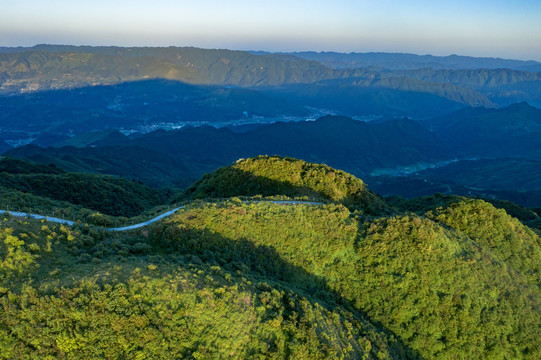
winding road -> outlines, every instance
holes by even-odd
[[[184,208],[186,206],[180,206],[164,213],[150,220],[129,226],[112,228],[103,228],[108,231],[127,231],[147,226],[162,219],[171,215],[177,211]],[[73,226],[76,222],[48,216],[41,215],[22,212],[15,212],[4,210],[0,210],[0,214],[4,214],[8,213],[17,217],[27,217],[40,220],[45,220],[51,222]],[[324,205],[324,203],[306,201],[284,200],[250,200],[241,202],[246,203],[258,203],[265,202],[277,204],[294,205]]]

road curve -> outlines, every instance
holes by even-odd
[[[128,226],[115,228],[106,228],[106,230],[111,231],[126,231],[135,229],[146,226],[150,224],[160,220],[171,215],[177,211],[184,208],[184,206],[181,206],[166,212],[152,219],[145,222],[140,223]]]
[[[29,217],[35,219],[44,220],[57,223],[64,224],[72,226],[76,223],[75,222],[58,218],[41,215],[22,212],[15,212],[4,210],[0,210],[0,214],[4,214],[8,213],[12,215],[12,216],[21,217]]]
[[[129,226],[112,228],[103,228],[108,231],[127,231],[147,226],[162,219],[171,215],[177,211],[184,208],[186,206],[181,206],[168,211],[150,220]],[[35,219],[73,226],[76,222],[48,216],[41,215],[22,212],[13,212],[5,210],[0,210],[0,214],[4,214],[8,213],[17,217],[29,217]],[[258,203],[265,202],[277,204],[294,205],[324,205],[324,203],[306,201],[284,200],[250,200],[241,202],[246,203]]]

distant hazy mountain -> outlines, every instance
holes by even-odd
[[[488,157],[503,157],[516,156],[534,159],[541,159],[541,110],[524,103],[518,103],[502,109],[471,108],[462,110],[440,117],[425,121],[426,125],[432,128],[449,146],[456,153],[465,156]]]
[[[286,54],[257,54],[240,51],[187,48],[137,48],[39,45],[31,48],[5,48],[0,51],[0,93],[15,94],[53,89],[70,89],[154,79],[167,79],[185,84],[251,88],[259,90],[300,91],[297,101],[304,97],[314,108],[327,98],[329,110],[353,116],[362,115],[407,115],[417,117],[432,116],[455,110],[461,105],[488,107],[526,101],[541,107],[541,73],[529,73],[538,63],[509,60],[456,57],[449,57],[438,66],[426,62],[419,66],[384,66],[390,58],[417,60],[424,57],[408,54],[377,54],[372,57],[375,62],[381,61],[380,65],[362,68],[355,62],[353,68],[332,68],[321,62]],[[210,100],[194,102],[193,96],[183,98],[184,111],[199,113],[203,117],[230,117],[229,110],[240,111],[239,107],[254,107],[253,112],[284,107],[259,93],[223,89],[209,94]],[[320,56],[352,56],[356,54],[324,53]],[[315,98],[302,95],[304,85]],[[464,68],[456,65],[469,63],[477,65]],[[289,103],[289,107],[304,106],[304,103]],[[153,87],[146,94],[163,91]],[[24,115],[31,109],[25,104]],[[202,90],[191,89],[202,96]],[[237,102],[233,109],[228,105],[232,102]],[[441,58],[428,57],[432,62]],[[345,92],[343,86],[351,86]],[[138,112],[146,112],[141,107]],[[114,123],[114,118],[106,121]]]
[[[329,80],[310,84],[301,84],[270,90],[274,94],[281,96],[285,100],[294,101],[314,107],[330,109],[342,114],[355,115],[405,116],[423,118],[450,113],[466,106],[479,107],[477,106],[490,107],[497,106],[481,93],[456,85],[422,81],[405,77],[382,77],[375,73],[358,78]]]
[[[366,115],[424,118],[446,114],[466,106],[478,106],[493,107],[493,103],[480,93],[451,84],[430,83],[419,80],[404,78],[377,78],[369,75],[352,79],[334,80],[301,85],[266,88],[245,88],[203,85],[191,85],[176,81],[158,79],[128,82],[112,85],[32,92],[8,96],[0,96],[0,125],[4,130],[34,132],[39,133],[37,143],[47,146],[57,142],[44,139],[44,133],[63,138],[67,135],[110,129],[124,129],[148,132],[160,127],[172,128],[190,124],[213,124],[222,125],[256,122],[284,118],[309,118],[326,109],[331,112],[353,116]]]
[[[0,74],[2,74],[0,90],[4,92],[30,91],[57,88],[79,87],[88,85],[111,84],[128,81],[156,78],[175,80],[193,84],[212,84],[246,86],[265,86],[313,82],[331,78],[346,77],[356,72],[331,69],[317,62],[294,57],[257,56],[247,52],[226,50],[212,50],[193,48],[130,48],[108,47],[86,47],[41,45],[33,48],[20,49],[21,51],[0,53]]]
[[[453,70],[445,69],[422,69],[403,71],[396,71],[391,73],[395,76],[400,75],[419,80],[438,83],[459,85],[465,87],[481,91],[492,89],[492,91],[502,86],[520,83],[525,83],[541,81],[541,73],[529,73],[531,72],[499,68],[499,69]]]
[[[445,56],[419,55],[407,53],[390,53],[380,52],[358,53],[316,52],[294,52],[289,54],[306,59],[320,62],[330,67],[338,69],[347,68],[372,67],[378,67],[393,70],[418,69],[424,68],[443,69],[496,69],[503,68],[535,72],[541,71],[541,63],[534,61],[527,61],[495,58],[463,56],[455,55]]]
[[[532,73],[525,71],[519,71],[507,69],[454,70],[442,69],[438,70],[428,69],[418,69],[420,70],[398,71],[392,72],[392,75],[386,76],[404,76],[413,79],[421,80],[430,83],[436,83],[448,85],[452,84],[470,89],[482,94],[492,101],[500,105],[506,106],[516,102],[526,101],[532,105],[541,106],[541,72],[537,73]]]
[[[523,191],[528,190],[541,190],[541,161],[522,159],[505,158],[503,159],[493,159],[465,160],[452,163],[442,167],[427,169],[419,172],[420,175],[429,177],[435,179],[446,179],[462,185],[482,189],[507,190]]]
[[[260,154],[290,156],[324,163],[359,174],[366,172],[375,167],[393,166],[397,164],[408,164],[417,159],[429,160],[443,158],[444,150],[432,134],[413,121],[406,119],[387,121],[379,123],[367,123],[337,116],[327,116],[312,122],[278,123],[259,127],[252,131],[238,134],[225,129],[218,129],[203,127],[170,132],[159,131],[133,140],[139,146],[157,149],[172,154],[182,154],[194,159],[212,159],[227,164],[241,157],[248,157]]]

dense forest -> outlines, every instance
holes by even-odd
[[[197,181],[182,194],[182,198],[202,199],[215,198],[227,198],[235,196],[268,196],[283,195],[291,197],[297,197],[302,196],[320,201],[341,203],[353,210],[359,210],[371,213],[383,213],[387,207],[383,200],[369,190],[361,180],[350,174],[330,167],[326,165],[310,163],[292,158],[285,158],[277,156],[260,156],[255,158],[240,159],[230,166],[221,168]]]
[[[239,161],[204,177],[175,200],[189,200],[185,209],[152,226],[125,233],[111,233],[83,221],[71,227],[5,215],[0,218],[0,358],[135,358],[161,358],[316,359],[320,358],[369,359],[455,359],[459,358],[532,359],[540,358],[541,237],[527,225],[535,225],[536,209],[525,209],[509,203],[490,202],[456,196],[437,195],[416,199],[382,198],[370,192],[361,180],[334,168],[289,158],[259,157]],[[12,161],[4,164],[3,171],[10,176],[35,174],[64,175],[57,168]],[[322,204],[281,204],[265,202],[265,196],[310,199]],[[49,199],[48,207],[61,202]],[[20,192],[20,197],[37,197]]]
[[[168,194],[166,190],[154,189],[139,183],[112,176],[80,173],[68,173],[53,165],[41,165],[13,158],[5,157],[0,159],[0,191],[15,193],[22,193],[69,203],[101,212],[108,215],[129,217],[138,215],[144,211],[167,202]],[[20,207],[21,204],[16,204],[5,199],[3,204],[4,208],[10,204]],[[37,203],[35,209],[40,208]]]

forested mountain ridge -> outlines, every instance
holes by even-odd
[[[69,147],[44,149],[31,145],[16,148],[4,153],[8,156],[19,157],[42,163],[52,163],[75,172],[79,168],[93,169],[97,172],[118,171],[112,173],[129,178],[134,177],[143,181],[153,177],[151,184],[170,185],[179,181],[179,177],[196,179],[205,173],[226,165],[240,158],[247,158],[261,154],[291,156],[313,162],[322,162],[360,176],[376,168],[410,164],[416,161],[437,161],[446,159],[445,150],[437,138],[417,122],[407,119],[398,119],[382,122],[363,122],[340,116],[325,116],[314,121],[292,122],[280,122],[258,127],[250,131],[237,133],[225,128],[218,129],[211,127],[187,127],[174,131],[157,131],[129,139],[123,139],[117,146],[114,142],[94,143],[87,147],[75,149]],[[152,167],[151,158],[161,165],[150,171],[146,171],[137,156],[141,156]],[[162,166],[175,172],[168,174],[163,171]],[[163,175],[156,177],[151,174],[155,171]],[[140,170],[138,176],[130,166]]]
[[[436,70],[443,69],[459,70],[464,69],[500,69],[504,68],[522,71],[537,72],[541,71],[541,63],[534,61],[515,60],[496,58],[489,58],[453,55],[447,56],[420,55],[405,53],[390,53],[380,52],[358,53],[318,52],[294,52],[289,54],[300,57],[305,59],[318,61],[328,66],[335,68],[352,68],[369,67],[382,68],[390,70],[407,70],[431,68]]]
[[[471,69],[461,70],[437,69],[393,70],[369,69],[360,67],[335,69],[318,62],[291,55],[269,54],[257,54],[241,51],[170,47],[166,48],[136,48],[40,45],[31,48],[15,49],[3,49],[0,53],[0,92],[7,93],[33,92],[38,90],[79,88],[88,86],[117,84],[123,82],[152,79],[168,79],[189,84],[250,87],[263,91],[268,87],[287,87],[291,85],[310,84],[341,79],[355,82],[355,87],[362,87],[367,94],[357,93],[370,100],[370,95],[382,88],[401,98],[405,96],[402,92],[434,95],[436,99],[424,97],[424,101],[442,99],[467,106],[488,106],[505,105],[519,101],[529,101],[536,105],[541,101],[532,89],[538,88],[540,82],[539,73],[507,69]],[[367,111],[382,110],[375,106],[364,110],[364,114],[371,114]],[[319,90],[331,93],[336,89],[328,86]],[[381,105],[389,106],[393,102],[385,102]],[[501,65],[515,64],[511,61]],[[336,107],[334,111],[344,111]],[[353,116],[358,113],[348,113]]]
[[[277,57],[253,55],[247,52],[224,50],[212,50],[193,48],[139,48],[67,47],[45,46],[39,50],[29,49],[24,52],[0,54],[0,70],[4,74],[3,89],[18,88],[31,90],[53,88],[80,87],[86,85],[111,84],[120,82],[154,78],[162,78],[196,84],[214,84],[248,86],[279,85],[291,83],[312,82],[330,78],[349,76],[354,72],[333,70],[319,63],[292,57]]]
[[[423,69],[400,72],[395,72],[392,74],[399,74],[420,80],[441,83],[449,83],[477,90],[481,90],[496,89],[502,86],[523,82],[532,82],[541,80],[541,72],[534,73],[526,71],[521,71],[502,68],[497,69],[458,70],[441,69],[439,70],[429,69]]]
[[[84,148],[64,147],[58,149],[50,147],[46,149],[41,148],[35,145],[29,145],[11,150],[5,156],[21,158],[40,163],[49,164],[54,164],[63,169],[70,172],[109,174],[139,181],[151,186],[164,187],[170,186],[183,188],[189,185],[201,175],[211,170],[214,166],[219,167],[219,163],[210,162],[202,163],[196,159],[187,163],[188,158],[180,156],[173,156],[160,151],[139,146],[121,146],[117,145],[100,147],[89,146]]]
[[[0,53],[0,71],[3,75],[0,84],[0,91],[8,94],[29,93],[37,91],[82,88],[153,79],[165,79],[193,85],[237,86],[256,89],[261,98],[270,86],[280,93],[283,87],[298,84],[316,84],[323,81],[337,79],[348,79],[354,82],[352,89],[359,89],[348,97],[360,95],[370,100],[370,95],[383,89],[399,99],[408,98],[416,104],[408,108],[399,108],[399,114],[421,116],[427,116],[427,111],[421,112],[420,102],[446,102],[446,109],[455,110],[461,106],[495,106],[484,95],[458,85],[437,83],[408,78],[401,75],[389,78],[376,72],[360,69],[334,70],[319,63],[290,56],[265,55],[261,56],[239,51],[198,49],[194,48],[101,48],[75,47],[69,48],[50,46],[40,50],[28,49],[28,52]],[[376,96],[371,96],[374,105],[362,109],[363,113],[381,112],[391,114],[392,101],[377,101]],[[249,107],[262,103],[261,99],[252,99],[248,94],[243,94],[247,107],[235,113],[240,117],[244,111],[252,112]],[[188,106],[202,113],[203,118],[207,118],[205,104],[191,99],[184,106]],[[331,103],[332,107],[339,112],[359,111],[360,109],[341,109],[339,103]],[[331,95],[336,89],[326,85],[318,90]],[[299,97],[294,100],[301,106],[313,106],[312,102],[298,102],[303,98]],[[191,110],[191,117],[182,120],[198,121]],[[159,111],[160,107],[146,106]],[[294,110],[288,114],[293,115],[300,110]],[[156,99],[151,99],[148,103],[152,105]],[[65,112],[69,107],[64,106],[61,111]],[[126,97],[119,92],[116,96]],[[52,93],[53,97],[63,96]],[[92,109],[99,113],[104,110]],[[176,121],[181,120],[173,114]],[[77,101],[82,104],[89,101]],[[111,117],[115,114],[103,114]],[[65,49],[59,52],[54,49]]]
[[[541,142],[541,110],[526,103],[517,103],[501,109],[487,109],[483,108],[469,109],[463,109],[456,112],[427,121],[426,125],[430,127],[457,153],[461,153],[466,156],[487,157],[519,157],[531,159],[541,159],[541,150],[538,146]]]
[[[379,213],[352,212],[338,202],[325,205],[282,205],[265,202],[242,203],[236,197],[224,202],[195,201],[173,216],[142,231],[120,234],[102,232],[83,224],[71,228],[4,216],[0,221],[0,353],[5,357],[140,357],[249,358],[269,357],[378,359],[505,358],[537,359],[540,353],[541,316],[537,310],[541,299],[541,240],[538,235],[505,212],[481,200],[436,197],[420,200],[415,214],[395,202]],[[201,190],[214,176],[216,188],[231,191],[230,196],[243,195],[242,181],[250,191],[278,195],[287,186],[312,188],[333,203],[358,190],[368,191],[362,181],[333,168],[288,158],[263,157],[243,160],[196,183],[193,188]],[[8,166],[21,173],[41,170],[39,165],[26,165],[16,162]],[[241,178],[230,172],[235,166],[251,175]],[[362,199],[377,203],[385,200],[366,193]],[[275,182],[256,181],[258,177],[273,178]],[[288,195],[307,195],[302,190]],[[226,188],[237,181],[237,187]]]
[[[183,196],[191,199],[222,198],[227,198],[235,196],[270,196],[283,195],[291,197],[305,196],[309,198],[343,204],[352,210],[359,210],[372,214],[380,215],[391,211],[383,200],[367,189],[366,185],[359,179],[349,174],[325,165],[310,163],[291,158],[283,158],[276,156],[260,156],[255,158],[240,159],[230,166],[221,168],[210,174],[205,175],[202,179],[194,183],[184,192]]]
[[[39,165],[11,158],[3,157],[0,161],[0,184],[1,192],[23,193],[40,198],[45,198],[60,202],[65,202],[114,216],[122,216],[129,217],[137,215],[153,207],[164,204],[168,201],[168,194],[166,190],[156,189],[124,179],[107,175],[72,173],[66,172],[53,165]],[[12,205],[12,209],[17,209],[12,201],[2,197],[2,204],[4,211],[8,205]],[[40,208],[36,203],[34,209]]]
[[[269,124],[259,124],[243,129],[186,126],[177,130],[168,131],[160,130],[140,135],[125,136],[117,131],[109,130],[66,137],[44,134],[34,142],[44,147],[32,145],[22,146],[5,152],[7,156],[18,157],[44,164],[52,163],[68,171],[110,174],[141,181],[150,186],[185,188],[203,175],[242,158],[256,156],[260,154],[290,156],[339,168],[364,179],[384,195],[396,194],[410,197],[442,192],[509,200],[525,206],[538,206],[541,193],[536,181],[525,181],[539,173],[539,167],[535,165],[541,158],[539,146],[541,139],[541,110],[524,103],[518,103],[502,109],[466,108],[447,115],[416,121],[404,118],[361,121],[339,116],[324,116],[314,121],[280,122]],[[470,165],[477,164],[484,168],[487,157],[493,164],[482,174]],[[461,167],[461,180],[447,171]],[[409,179],[394,179],[383,176],[405,176],[409,174],[416,178]]]

